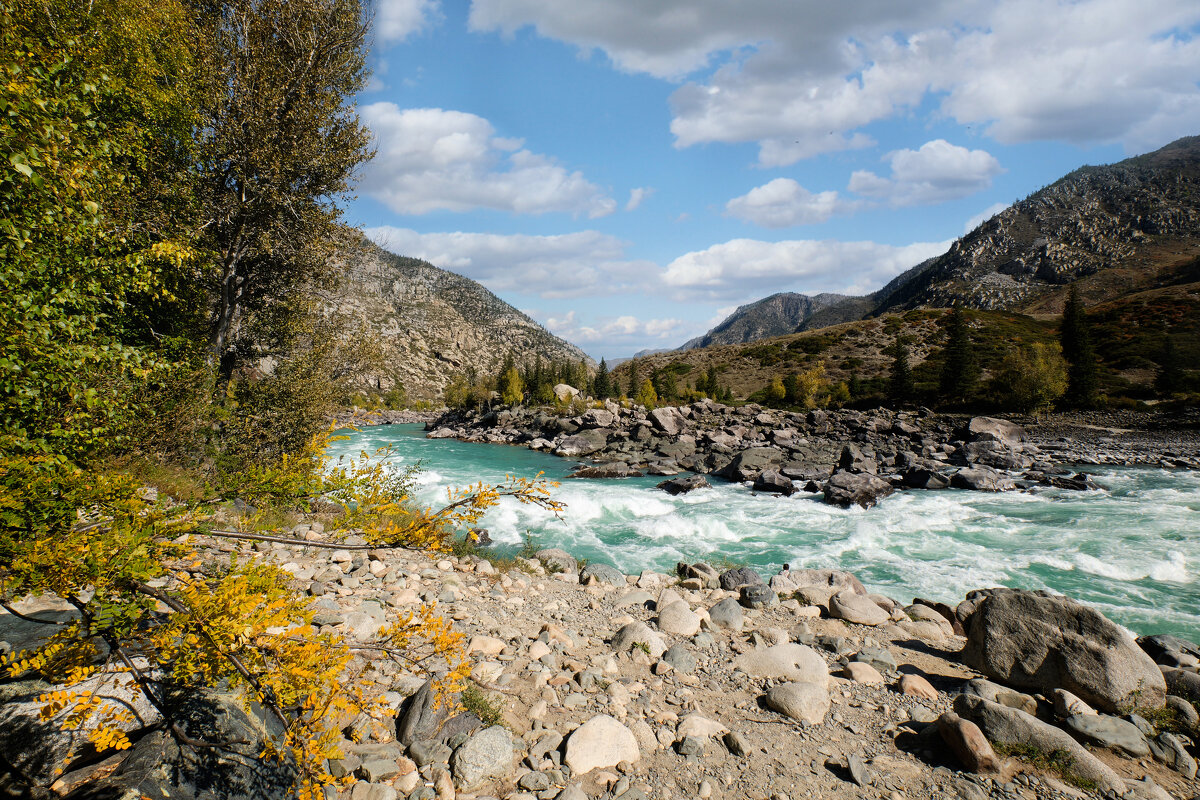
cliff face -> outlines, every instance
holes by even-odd
[[[707,333],[684,344],[679,350],[703,348],[717,345],[738,344],[765,338],[789,334],[861,318],[873,306],[868,299],[834,294],[820,294],[812,297],[796,293],[779,293],[750,304],[741,306],[717,326]]]
[[[411,399],[437,399],[449,378],[472,367],[483,373],[496,372],[510,352],[518,362],[535,359],[577,361],[588,358],[579,348],[555,336],[474,281],[417,259],[396,256],[365,240],[347,251],[342,282],[322,294],[321,305],[323,313],[346,320],[382,351],[382,367],[362,377],[363,383],[386,391],[399,379]]]
[[[1188,137],[1155,152],[1107,166],[1081,168],[1000,213],[956,242],[946,254],[919,265],[875,294],[876,311],[957,305],[987,310],[1058,311],[1064,287],[1079,280],[1081,293],[1092,304],[1178,280],[1180,270],[1200,255],[1200,137]]]

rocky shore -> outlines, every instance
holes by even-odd
[[[998,492],[1048,486],[1072,489],[1095,488],[1086,475],[1074,475],[1069,467],[1085,464],[1149,464],[1172,468],[1200,468],[1200,434],[1180,429],[1165,447],[1163,436],[1078,422],[1055,425],[1035,423],[1036,435],[1009,420],[943,415],[928,411],[855,410],[783,412],[752,405],[732,407],[705,400],[684,406],[655,408],[623,407],[611,401],[577,416],[558,416],[541,409],[519,407],[489,412],[450,412],[426,424],[429,437],[523,446],[586,462],[576,477],[623,477],[646,474],[671,476],[686,472],[753,484],[756,491],[790,494],[800,488],[823,492],[827,503],[868,506],[896,490],[958,488]],[[676,494],[704,483],[664,482],[663,488]]]
[[[243,548],[281,565],[315,601],[320,626],[366,646],[387,619],[434,601],[462,633],[473,664],[474,692],[465,711],[433,702],[427,678],[381,659],[370,664],[391,711],[380,720],[347,720],[344,756],[330,770],[354,781],[335,796],[357,800],[462,800],[498,798],[511,800],[809,798],[1064,800],[1079,798],[1193,799],[1200,790],[1196,774],[1200,647],[1167,635],[1135,639],[1096,612],[1065,598],[1001,588],[971,592],[958,607],[870,594],[852,574],[827,570],[785,570],[767,580],[751,569],[680,563],[675,574],[624,575],[603,563],[580,565],[567,553],[553,549],[497,566],[482,557],[372,551],[360,552],[260,543],[249,549],[220,543],[201,552],[206,569],[217,570]],[[96,753],[91,763],[61,763],[70,735],[39,719],[31,697],[45,687],[0,683],[0,759],[9,772],[0,782],[10,797],[276,798],[285,796],[286,774],[269,773],[252,756],[267,725],[219,694],[208,700],[221,712],[198,718],[247,740],[245,756],[197,757],[154,730],[155,712],[145,708],[130,730],[136,744],[125,754]],[[26,646],[47,631],[0,613],[0,634],[11,647]],[[65,608],[32,599],[18,607],[26,614],[69,616]],[[325,540],[320,524],[304,524],[293,533],[312,542]],[[202,725],[190,735],[215,735]],[[125,702],[116,689],[108,701]]]

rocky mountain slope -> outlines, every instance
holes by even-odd
[[[473,367],[483,373],[497,371],[510,352],[519,362],[532,359],[577,361],[588,358],[579,348],[551,334],[525,314],[507,304],[478,283],[418,259],[397,256],[363,239],[347,253],[344,280],[321,297],[322,312],[337,316],[382,350],[381,368],[362,378],[372,388],[388,390],[398,381],[404,386],[410,400],[437,399],[450,376]]]
[[[703,335],[686,342],[679,350],[703,348],[717,345],[738,344],[774,336],[785,335],[853,320],[860,319],[875,306],[869,298],[849,297],[844,295],[825,293],[811,297],[803,294],[786,292],[772,295],[756,302],[739,307],[718,325]]]

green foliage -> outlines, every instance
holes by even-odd
[[[939,383],[939,391],[943,399],[951,402],[964,400],[970,396],[979,377],[979,366],[976,360],[974,347],[971,339],[969,323],[964,312],[959,308],[954,308],[945,316],[946,343],[943,349],[943,363]]]
[[[1067,365],[1056,345],[1041,343],[1036,343],[1028,346],[1012,350],[995,371],[992,380],[992,391],[1004,407],[1027,413],[1038,413],[1050,409],[1062,396],[1067,388]]]
[[[657,406],[659,399],[651,379],[647,378],[642,383],[637,394],[634,398],[634,402],[645,407],[649,410],[653,409]]]
[[[610,398],[613,394],[613,385],[605,359],[601,358],[594,380],[594,387],[593,396],[602,400]]]
[[[1099,386],[1096,358],[1086,312],[1080,299],[1076,285],[1072,284],[1063,312],[1060,337],[1062,352],[1068,363],[1068,383],[1063,399],[1064,404],[1073,408],[1090,408],[1095,406],[1098,400]]]
[[[465,710],[479,718],[485,727],[488,727],[505,724],[502,705],[492,697],[474,684],[467,684],[461,694],[461,702]]]
[[[501,393],[501,402],[509,406],[513,406],[521,403],[524,397],[524,384],[515,366],[510,366],[507,371],[503,373],[500,391]]]
[[[782,378],[778,375],[773,375],[766,389],[765,399],[769,404],[777,406],[784,402],[786,395],[786,390]]]
[[[898,334],[891,348],[891,353],[893,358],[889,375],[888,401],[897,407],[908,405],[915,397],[915,385],[909,361],[909,347],[907,338]]]

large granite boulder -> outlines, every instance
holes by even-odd
[[[970,441],[994,441],[1012,447],[1019,447],[1028,438],[1024,429],[1020,426],[1010,421],[991,417],[975,417],[968,422],[967,431]]]
[[[786,496],[790,496],[796,492],[796,488],[791,480],[772,468],[764,471],[755,479],[752,489],[756,492],[780,494]]]
[[[657,488],[661,489],[672,495],[677,495],[686,493],[701,488],[708,488],[710,485],[703,475],[694,475],[684,477],[679,477],[670,479],[657,484]]]
[[[725,466],[715,472],[717,476],[731,481],[740,482],[753,480],[765,470],[778,468],[784,461],[784,455],[782,451],[772,447],[756,447],[739,453]]]
[[[563,438],[554,451],[555,455],[566,457],[576,457],[590,455],[604,449],[607,443],[607,433],[602,429],[596,428]]]
[[[1123,713],[1136,708],[1162,708],[1167,688],[1160,670],[1129,634],[1095,610],[1063,597],[1047,597],[1030,592],[1013,590],[986,596],[966,621],[967,641],[963,653],[964,662],[992,678],[1014,687],[1038,690],[1048,694],[1057,688],[1064,688],[1101,711]]]
[[[952,476],[950,481],[951,487],[977,491],[998,492],[1007,491],[1018,488],[1016,482],[1008,475],[986,466],[977,466],[977,467],[961,469]]]
[[[684,420],[677,408],[667,406],[653,409],[649,414],[649,418],[657,429],[669,436],[677,436],[683,428]]]
[[[893,493],[894,489],[891,483],[877,476],[865,473],[853,473],[839,470],[833,474],[823,487],[824,502],[846,508],[856,504],[866,509],[873,506],[881,499]]]

